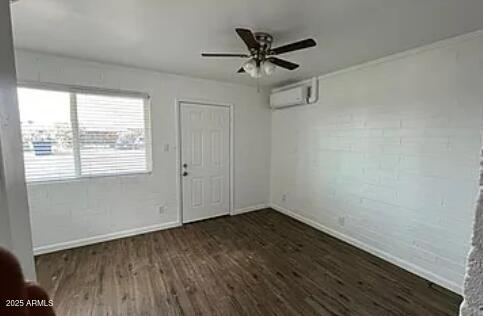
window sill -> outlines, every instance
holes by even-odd
[[[95,181],[99,179],[118,178],[123,178],[137,176],[152,176],[152,170],[148,171],[142,172],[123,173],[113,174],[102,174],[91,176],[85,176],[69,178],[62,179],[44,180],[32,181],[25,183],[29,186],[53,185],[60,184],[79,183],[84,182]]]

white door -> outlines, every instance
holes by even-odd
[[[230,196],[230,119],[229,108],[221,106],[180,103],[181,121],[181,164],[183,223],[229,214]]]

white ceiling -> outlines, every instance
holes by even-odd
[[[313,36],[318,43],[318,47],[284,55],[285,59],[302,64],[300,68],[294,71],[278,70],[272,77],[262,79],[261,85],[275,85],[290,82],[329,72],[443,39],[483,28],[483,0],[201,0],[20,0],[12,5],[15,45],[21,48],[104,62],[126,65],[197,77],[250,84],[255,83],[246,76],[234,73],[242,63],[242,59],[201,59],[200,52],[245,52],[244,44],[235,34],[234,27],[246,27],[256,31],[266,31],[275,36],[275,46]]]

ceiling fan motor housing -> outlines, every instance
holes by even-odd
[[[260,67],[261,63],[261,62],[265,60],[267,55],[269,55],[273,38],[270,34],[263,32],[254,32],[254,36],[259,45],[258,49],[254,49],[256,48],[250,50],[251,54],[255,60],[257,67]]]
[[[256,40],[260,45],[260,50],[269,52],[268,51],[271,47],[272,41],[273,43],[273,38],[270,34],[262,32],[255,32],[254,35]]]

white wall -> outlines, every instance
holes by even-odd
[[[15,65],[11,26],[9,1],[0,1],[0,245],[12,251],[18,258],[22,266],[24,274],[29,280],[35,280],[35,269],[33,259],[32,246],[28,206],[23,163],[20,130],[20,122],[17,101]]]
[[[17,68],[19,81],[27,81],[69,84],[146,92],[151,95],[151,112],[153,147],[153,175],[144,175],[100,178],[28,185],[34,245],[37,252],[44,252],[126,234],[169,227],[178,224],[179,218],[178,199],[177,195],[175,105],[175,98],[204,100],[230,103],[234,104],[234,128],[235,186],[234,209],[239,210],[268,203],[269,194],[270,116],[266,93],[257,93],[256,88],[158,73],[142,70],[119,67],[17,50]],[[162,204],[168,209],[161,215],[158,210]],[[166,144],[170,147],[168,151],[163,150]]]
[[[319,82],[320,98],[317,104],[274,111],[272,121],[271,200],[277,208],[437,283],[460,292],[465,272],[465,261],[470,244],[475,198],[478,190],[480,131],[482,125],[483,87],[483,31],[321,77]]]
[[[464,303],[461,305],[460,316],[467,316],[482,315],[483,298],[483,169],[480,169],[480,190],[474,220],[472,242],[472,246],[468,257],[463,296],[464,296]],[[483,167],[483,158],[480,163]],[[483,150],[482,152],[482,159],[483,157]]]

